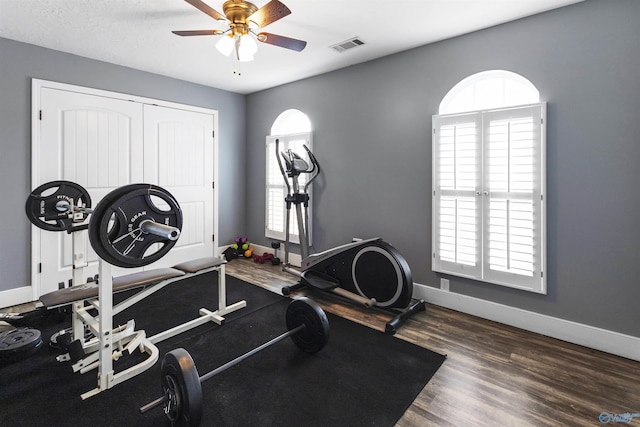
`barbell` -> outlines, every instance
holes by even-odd
[[[306,297],[300,297],[293,300],[287,307],[285,320],[288,331],[284,333],[203,375],[199,376],[196,366],[190,354],[183,348],[174,349],[164,356],[161,366],[161,374],[162,386],[164,395],[146,404],[139,409],[141,414],[159,406],[163,405],[164,412],[173,427],[191,427],[199,425],[202,417],[202,383],[234,366],[253,355],[289,337],[302,351],[312,354],[318,352],[327,344],[329,337],[329,324],[326,314],[318,304]]]
[[[109,263],[121,267],[129,268],[145,266],[160,259],[174,246],[180,235],[182,224],[182,212],[176,200],[166,189],[150,184],[132,184],[117,188],[108,194],[92,210],[90,194],[81,185],[68,181],[53,181],[42,185],[32,191],[27,199],[25,210],[30,221],[39,228],[50,231],[63,231],[72,232],[87,226],[80,225],[88,219],[89,239],[92,247],[98,256]]]

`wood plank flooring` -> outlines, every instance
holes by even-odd
[[[640,414],[640,363],[433,305],[427,305],[427,310],[414,316],[396,333],[396,337],[446,355],[446,361],[397,423],[396,427],[435,426],[603,426],[598,417],[604,412],[613,415]],[[226,273],[279,293],[283,285],[296,283],[295,277],[282,272],[280,267],[240,259],[229,262]],[[361,308],[311,290],[306,292],[322,305],[325,310],[381,331],[391,315],[377,310]],[[632,418],[630,425],[640,425],[640,416]]]

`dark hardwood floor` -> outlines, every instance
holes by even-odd
[[[640,425],[640,363],[433,305],[427,305],[427,310],[414,316],[396,333],[396,337],[449,356],[443,365],[398,422],[397,427],[427,426],[604,426],[599,417],[603,413],[631,417],[631,423],[602,418],[611,424]],[[227,266],[228,274],[279,293],[283,285],[297,282],[294,277],[281,271],[280,267],[239,259],[230,262]],[[328,311],[382,331],[391,315],[374,309],[361,308],[313,291],[306,291]]]

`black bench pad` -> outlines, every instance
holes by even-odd
[[[198,259],[189,261],[174,266],[173,268],[180,270],[186,273],[194,273],[202,270],[220,266],[221,265],[226,264],[226,260],[222,258],[210,257],[206,257]]]
[[[186,275],[184,271],[179,270],[172,268],[161,268],[151,270],[133,273],[113,278],[113,292],[119,292],[153,284],[166,280]],[[46,308],[98,297],[99,291],[97,282],[91,282],[82,285],[74,286],[42,295],[39,299]]]

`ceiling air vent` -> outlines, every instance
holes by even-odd
[[[359,46],[364,45],[364,42],[357,37],[355,37],[350,39],[336,44],[329,47],[340,53],[344,52],[345,51]]]

